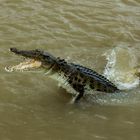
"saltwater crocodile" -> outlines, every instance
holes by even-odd
[[[86,94],[87,94],[89,90],[93,95],[95,91],[97,91],[105,93],[111,93],[118,92],[119,90],[113,83],[103,76],[92,70],[83,66],[65,61],[64,59],[60,59],[59,57],[55,57],[47,52],[40,50],[37,49],[33,50],[19,50],[16,48],[9,48],[11,49],[9,50],[17,55],[19,55],[24,57],[28,60],[19,64],[20,65],[6,67],[5,69],[10,72],[15,71],[22,71],[36,69],[42,68],[53,78],[57,79],[58,81],[66,90],[74,95],[72,102],[77,102]]]

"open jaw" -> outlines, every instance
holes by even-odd
[[[5,70],[9,72],[18,71],[30,71],[35,69],[39,69],[41,67],[42,63],[41,62],[34,59],[27,59],[23,62],[22,62],[19,64],[18,65],[5,67]]]

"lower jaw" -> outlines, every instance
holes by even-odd
[[[9,72],[20,71],[30,71],[34,69],[37,69],[41,67],[41,62],[33,60],[30,60],[23,62],[15,66],[13,66],[5,67],[5,70]]]

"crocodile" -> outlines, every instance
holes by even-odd
[[[69,92],[73,94],[73,97],[71,101],[73,103],[77,103],[86,93],[87,95],[89,90],[90,92],[90,93],[94,95],[94,92],[111,93],[118,92],[120,91],[115,84],[114,84],[105,77],[102,75],[91,69],[75,63],[68,62],[64,59],[59,58],[61,57],[56,57],[45,51],[39,49],[29,50],[20,50],[16,48],[10,48],[10,51],[17,55],[23,56],[25,59],[25,61],[15,66],[13,66],[5,67],[6,71],[10,72],[17,71],[28,71],[38,69],[44,69],[46,74],[47,74],[54,79],[56,79],[61,85],[64,88]]]

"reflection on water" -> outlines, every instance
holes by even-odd
[[[140,17],[140,2],[137,0],[119,0],[113,1],[109,0],[105,1],[89,0],[75,0],[55,0],[51,1],[43,0],[32,0],[28,1],[24,0],[20,1],[14,0],[1,0],[0,17],[0,50],[1,54],[0,59],[0,78],[1,82],[0,87],[0,140],[17,140],[21,139],[26,140],[44,140],[48,139],[53,140],[72,140],[70,139],[83,140],[87,139],[90,140],[100,140],[105,139],[110,140],[120,140],[124,139],[131,140],[138,140],[140,137],[139,131],[140,99],[140,93],[139,86],[130,90],[124,92],[124,94],[102,96],[101,102],[105,102],[106,105],[102,105],[95,103],[90,103],[82,101],[79,105],[72,105],[68,104],[71,97],[66,92],[66,91],[58,87],[56,82],[52,80],[40,73],[9,73],[5,72],[4,67],[11,64],[18,63],[16,62],[21,60],[16,56],[14,56],[7,51],[11,47],[16,47],[20,49],[27,49],[42,48],[57,56],[68,59],[70,61],[82,64],[103,74],[103,72],[107,63],[106,57],[102,55],[106,52],[111,53],[114,49],[118,62],[115,66],[115,69],[126,72],[139,63],[140,57],[140,50],[139,46],[140,42],[139,34],[140,24],[139,25]],[[123,46],[131,46],[130,50]],[[115,75],[112,80],[118,79]],[[125,58],[128,58],[129,65],[127,62]],[[93,101],[96,101],[96,97],[94,97]],[[123,43],[122,47],[119,46]]]

